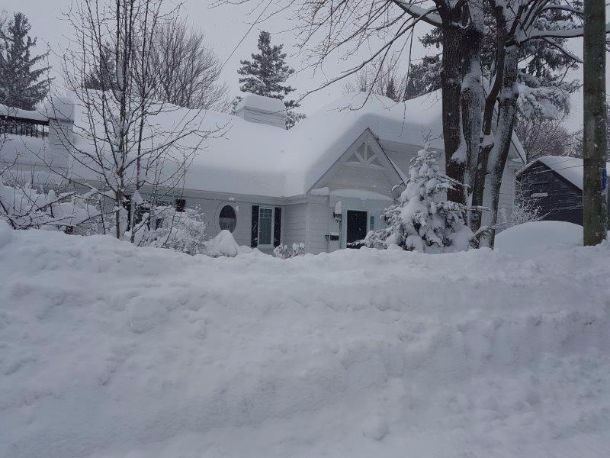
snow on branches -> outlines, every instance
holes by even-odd
[[[464,218],[466,207],[462,204],[445,200],[447,191],[455,186],[450,178],[440,172],[438,162],[439,153],[426,148],[419,151],[416,157],[412,159],[406,188],[401,195],[398,203],[391,206],[384,211],[383,218],[388,227],[370,232],[365,239],[365,245],[374,248],[387,248],[391,246],[398,246],[409,251],[433,252],[438,251],[458,251],[467,249],[473,234],[466,226]]]

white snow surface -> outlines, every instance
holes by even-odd
[[[548,251],[553,250],[577,247],[583,245],[583,227],[579,225],[567,222],[559,221],[539,221],[535,222],[530,222],[518,225],[501,232],[496,236],[495,249],[501,252],[516,255],[521,255],[530,256],[533,254],[541,255]]]
[[[206,255],[214,257],[226,256],[227,257],[234,257],[238,255],[240,249],[231,232],[227,230],[222,230],[213,238],[205,243],[205,247],[204,251]]]
[[[193,257],[161,249],[140,248],[102,236],[87,238],[40,231],[14,232],[0,252],[0,456],[13,458],[308,457],[601,457],[610,455],[610,277],[609,247],[554,249],[525,258],[485,250],[439,255],[361,249],[281,260],[255,252],[231,258]],[[0,224],[0,240],[10,229]]]
[[[286,108],[282,100],[276,98],[266,97],[251,93],[247,93],[242,96],[241,100],[236,107],[236,112],[245,107],[269,113],[285,112]]]
[[[561,176],[580,189],[583,190],[583,176],[584,172],[583,167],[583,159],[564,156],[542,156],[533,161],[524,168],[523,171],[536,162],[540,162],[556,172]],[[606,163],[606,168],[609,175],[610,173],[610,163]]]

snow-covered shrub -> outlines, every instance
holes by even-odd
[[[240,249],[231,232],[227,230],[221,230],[219,234],[209,241],[205,242],[202,252],[204,254],[213,257],[236,257],[239,253]]]
[[[71,192],[57,194],[54,190],[50,190],[46,193],[36,189],[27,184],[22,186],[18,185],[11,186],[4,184],[0,180],[0,219],[5,220],[13,229],[22,229],[39,228],[64,230],[70,233],[80,226],[95,227],[100,214],[99,209],[88,201],[87,197]]]
[[[280,245],[275,248],[273,252],[274,256],[282,259],[286,259],[298,256],[305,255],[305,246],[303,242],[298,243],[293,243],[292,248],[287,245]]]
[[[136,224],[134,240],[138,246],[150,246],[171,249],[192,255],[201,253],[204,246],[206,225],[203,219],[204,214],[195,208],[187,208],[180,212],[172,206],[158,206],[141,215],[141,221]]]
[[[388,227],[370,232],[365,239],[365,246],[376,248],[387,248],[393,244],[410,251],[456,251],[468,249],[472,233],[467,227],[464,220],[466,209],[464,205],[446,200],[446,192],[453,187],[452,181],[440,171],[438,163],[438,153],[425,148],[419,151],[416,157],[412,159],[406,189],[401,195],[398,203],[391,206],[384,211],[383,218]]]

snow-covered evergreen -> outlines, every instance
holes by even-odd
[[[252,60],[240,60],[241,66],[238,70],[240,87],[240,91],[283,100],[286,107],[288,116],[287,128],[291,128],[295,123],[304,118],[303,114],[293,111],[300,106],[295,100],[286,100],[287,96],[296,90],[285,83],[290,76],[294,73],[294,69],[285,63],[286,55],[283,51],[283,45],[271,45],[271,36],[269,32],[261,31],[258,40],[258,47],[259,53],[251,55]]]
[[[28,18],[22,13],[17,12],[13,17],[6,28],[0,27],[0,103],[12,107],[28,110],[34,110],[37,104],[45,98],[49,90],[49,80],[47,76],[49,67],[39,67],[40,62],[47,58],[48,53],[32,56],[32,51],[36,44],[36,38],[32,38],[29,33],[31,28]]]
[[[387,248],[391,246],[398,246],[409,251],[459,251],[467,249],[473,235],[466,225],[464,218],[466,209],[463,205],[446,200],[446,192],[454,186],[453,182],[441,172],[438,163],[439,153],[426,148],[419,151],[416,157],[412,159],[406,188],[401,195],[398,203],[388,207],[382,215],[388,227],[369,232],[365,240],[366,246],[376,248]]]

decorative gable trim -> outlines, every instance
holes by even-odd
[[[373,168],[382,171],[390,183],[398,184],[404,182],[401,173],[397,169],[396,165],[391,162],[384,152],[377,138],[369,128],[366,128],[350,146],[335,162],[306,192],[307,195],[311,190],[319,187],[336,169],[339,164],[343,166]],[[366,145],[363,151],[362,145]]]

